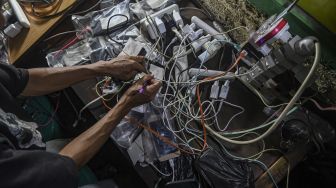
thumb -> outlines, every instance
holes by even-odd
[[[157,93],[161,87],[162,85],[163,84],[159,81],[157,80],[152,80],[152,83],[148,86],[146,90],[150,93]]]
[[[147,72],[144,66],[141,64],[135,61],[134,61],[132,65],[133,69],[134,69],[139,72]]]
[[[139,63],[142,63],[144,60],[144,56],[130,56],[129,59],[133,60]]]

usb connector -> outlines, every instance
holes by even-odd
[[[219,81],[215,81],[211,88],[210,99],[218,99],[219,89]]]
[[[224,81],[226,82],[221,86],[220,95],[219,93],[219,98],[224,99],[226,100],[229,92],[230,86],[229,87],[230,81],[228,80]]]

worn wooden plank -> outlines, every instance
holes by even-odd
[[[281,157],[276,161],[269,167],[269,171],[272,175],[274,179],[276,182],[280,182],[282,179],[287,177],[288,169],[288,160],[290,163],[290,169],[293,169],[297,164],[303,160],[311,146],[310,145],[306,145],[304,146],[298,147],[292,152],[290,152]],[[256,188],[270,188],[274,187],[274,185],[269,176],[265,171],[260,177],[256,180],[255,185]]]
[[[31,25],[30,29],[23,29],[20,34],[13,39],[9,39],[9,60],[11,64],[13,64],[25,53],[35,44],[39,41],[39,39],[64,17],[61,14],[60,16],[50,19],[44,21],[38,20],[34,17],[28,16],[29,22],[30,20]],[[74,4],[79,1],[75,0],[64,0],[60,6],[58,10],[58,11],[63,10],[69,7],[74,5]]]

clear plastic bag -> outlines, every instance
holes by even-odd
[[[50,53],[46,56],[47,62],[50,67],[62,67],[73,66],[88,63],[95,63],[101,60],[108,60],[115,57],[120,53],[121,49],[119,45],[115,45],[115,43],[111,43],[106,41],[105,37],[97,37],[85,39],[75,44],[64,50],[60,50]]]
[[[137,122],[145,120],[144,119],[144,114],[138,112],[134,110],[131,110],[127,116],[128,117],[134,120],[135,121],[131,121],[127,118],[125,118],[116,126],[111,135],[111,138],[120,146],[124,148],[129,148],[135,139],[141,134],[142,130],[139,126],[138,128]]]
[[[144,0],[136,3],[130,3],[130,11],[138,17],[138,19],[142,19],[146,17],[147,15],[151,15],[153,13],[171,5],[176,3],[176,1],[174,0],[163,0],[159,1],[155,0]]]
[[[153,50],[152,44],[151,44],[147,41],[146,41],[142,35],[140,35],[135,38],[136,39],[130,38],[128,39],[124,46],[124,48],[121,53],[120,55],[124,55],[135,56],[140,55],[139,52],[142,52],[140,51],[144,50],[145,54],[140,54],[143,55],[144,55],[146,59],[156,63],[160,65],[163,58],[163,56],[159,54],[156,50]],[[149,68],[151,67],[146,67]]]
[[[161,98],[159,95],[153,101],[154,105],[151,103],[140,106],[133,109],[127,116],[127,118],[124,118],[117,126],[111,135],[111,136],[116,143],[122,147],[127,148],[131,146],[133,142],[141,133],[142,137],[142,146],[144,155],[144,159],[147,163],[151,163],[157,160],[161,161],[165,161],[176,157],[180,154],[176,147],[166,143],[162,139],[168,140],[172,143],[176,143],[176,139],[173,133],[170,131],[173,126],[173,121],[168,112],[164,113],[162,108],[158,108],[157,105],[160,105]],[[139,124],[139,123],[150,128],[143,130]],[[161,137],[161,138],[155,137],[158,135],[154,135],[152,131],[157,132]]]
[[[83,40],[64,50],[60,50],[53,52],[49,53],[46,57],[48,65],[51,67],[61,67],[72,66],[85,63],[89,60],[88,58],[91,52],[91,49],[88,41],[87,40]]]
[[[161,101],[162,101],[162,97],[160,95],[156,95],[158,96],[153,100],[153,102],[149,104],[144,117],[146,121],[148,126],[154,131],[158,133],[163,137],[167,139],[172,143],[176,143],[176,138],[172,131],[171,131],[174,126],[174,122],[170,115],[169,111],[168,110],[164,111],[162,108],[158,108],[158,106],[162,106]],[[154,147],[156,158],[160,160],[161,161],[165,161],[176,157],[179,156],[179,152],[177,148],[165,142],[159,138],[152,134],[151,136],[152,138],[152,143],[146,143],[148,144],[152,144]]]
[[[129,1],[131,0],[126,0],[112,7],[109,7],[102,10],[91,12],[83,16],[76,15],[72,16],[72,21],[74,25],[74,27],[78,30],[90,30],[93,36],[106,35],[107,33],[107,27],[111,28],[115,26],[117,26],[123,23],[128,22],[131,20],[131,16],[129,10]],[[119,16],[122,15],[124,16]]]
[[[150,164],[158,160],[158,158],[156,152],[155,147],[153,143],[153,138],[152,133],[146,130],[144,130],[142,134],[142,140],[144,155],[144,162],[145,160],[146,164]]]
[[[101,35],[106,35],[106,29],[108,24],[110,28],[114,26],[118,25],[126,20],[126,18],[124,20],[117,16],[112,18],[112,16],[119,14],[124,15],[129,20],[130,19],[129,8],[128,9],[129,0],[127,0],[120,3],[115,6],[107,8],[102,10],[96,11],[89,13],[84,16],[76,16],[76,15],[72,17],[73,23],[76,29],[82,31],[76,35],[83,40],[75,44],[64,50],[52,52],[47,55],[47,61],[49,66],[54,67],[59,67],[72,66],[87,63],[93,63],[97,62],[101,60],[109,60],[119,55],[123,47],[114,40],[110,40],[107,36],[98,36]],[[110,33],[111,36],[115,33]],[[120,29],[117,31],[120,32]]]
[[[90,45],[92,50],[90,56],[91,63],[93,63],[97,62],[101,60],[109,60],[119,55],[122,49],[121,46],[113,42],[111,42],[108,40],[106,40],[106,37],[97,37],[97,40],[94,40],[94,42],[91,42]]]
[[[155,12],[144,2],[146,1],[139,1],[141,2],[134,3],[130,3],[130,11],[134,14],[135,14],[138,19],[142,19],[146,17],[146,15],[149,15]]]
[[[124,1],[125,0],[102,0],[100,4],[100,9],[104,9],[115,6],[116,5]]]

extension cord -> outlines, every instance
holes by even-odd
[[[212,27],[210,26],[202,20],[196,16],[193,16],[191,19],[192,23],[194,23],[199,27],[197,28],[202,28],[205,32],[211,35],[213,35],[214,38],[218,40],[223,44],[225,44],[227,40],[228,41],[229,41],[225,36],[217,31]]]
[[[168,14],[172,14],[174,10],[178,12],[179,12],[179,8],[177,4],[172,4],[172,5],[165,8],[161,10],[150,15],[148,16],[151,17],[153,20],[156,17],[161,18],[164,16],[162,15]],[[143,23],[147,21],[147,18],[142,18],[144,19],[140,20],[140,23]]]
[[[154,28],[157,26],[154,26],[156,18],[161,20],[164,15],[167,14],[173,15],[174,11],[176,12],[175,15],[179,12],[179,8],[178,5],[174,4],[170,6],[163,9],[148,16],[149,18],[146,17],[139,21],[146,28],[149,35],[151,39],[155,40],[156,39],[160,36],[156,29]],[[177,16],[176,19],[178,19]]]
[[[190,68],[188,72],[190,76],[207,77],[214,77],[220,75],[225,75],[221,79],[225,80],[230,79],[235,79],[236,77],[234,73],[228,72],[227,73],[222,71],[211,70],[195,68]]]
[[[221,43],[216,39],[207,42],[202,46],[205,51],[201,54],[198,57],[198,59],[202,64],[206,62],[215,56],[220,49],[221,47]]]

